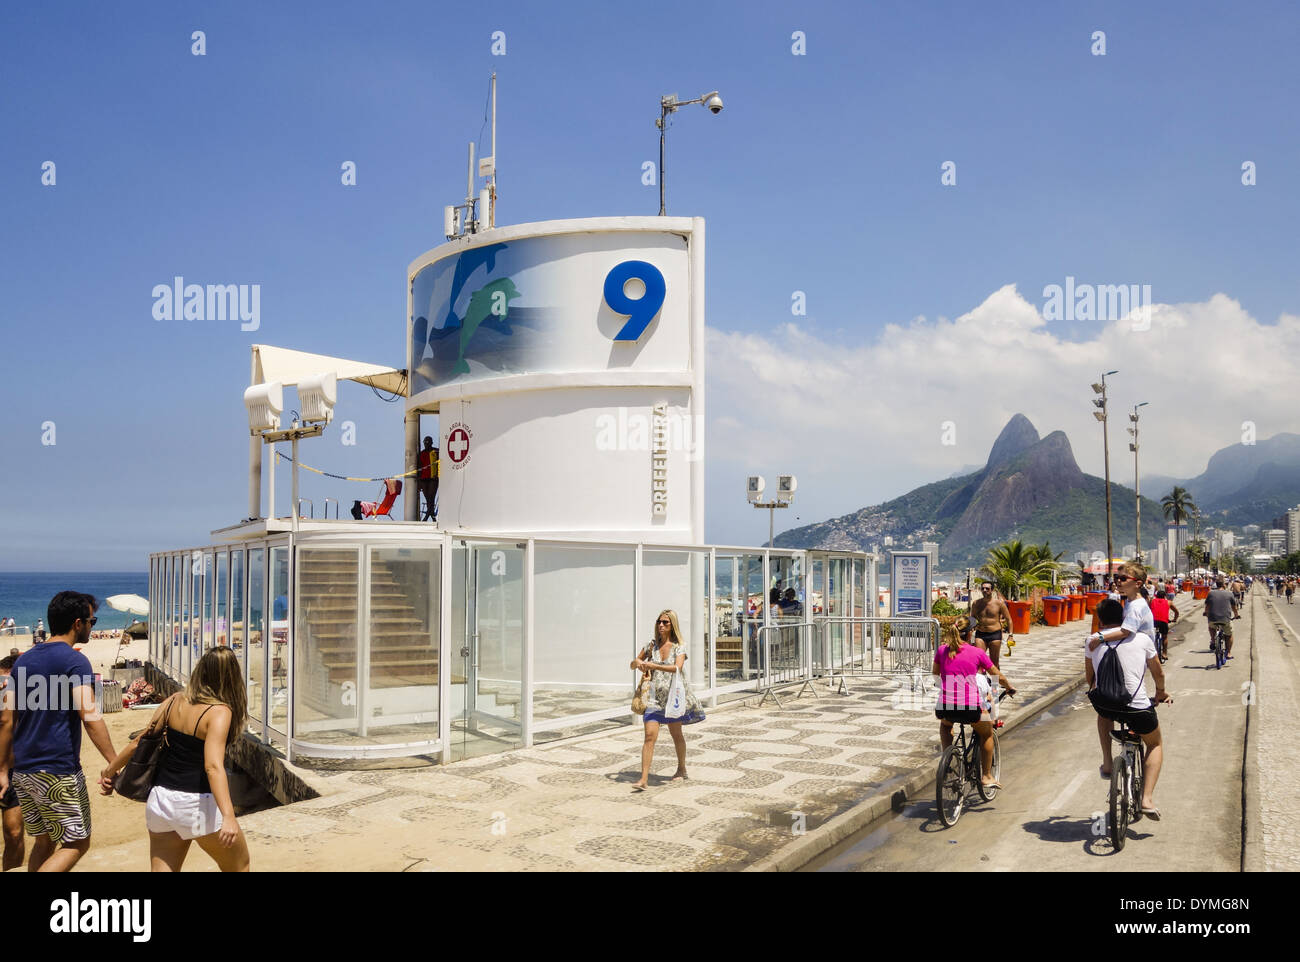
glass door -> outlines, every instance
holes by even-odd
[[[453,549],[453,642],[451,646],[452,760],[516,748],[522,743],[523,573],[526,552],[514,543],[461,543]]]

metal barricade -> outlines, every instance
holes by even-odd
[[[847,678],[856,676],[912,675],[915,689],[918,675],[922,678],[931,670],[940,635],[938,619],[912,617],[890,618],[842,617],[818,619],[820,649],[815,660],[819,670],[840,693],[848,693]]]
[[[760,706],[770,697],[783,707],[776,688],[801,683],[801,687],[794,697],[799,698],[806,690],[817,696],[812,687],[812,650],[818,634],[818,626],[810,621],[787,624],[771,625],[758,628],[758,674],[756,690],[761,693]]]

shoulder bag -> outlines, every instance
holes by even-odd
[[[147,801],[153,785],[157,764],[167,744],[166,735],[171,704],[169,704],[161,725],[157,731],[148,730],[140,737],[132,756],[116,780],[115,791],[124,797],[141,802]]]

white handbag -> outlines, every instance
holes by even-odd
[[[681,668],[674,673],[663,714],[666,719],[674,719],[682,717],[687,711],[687,696]]]

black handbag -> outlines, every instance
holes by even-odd
[[[115,784],[115,791],[122,796],[135,801],[146,802],[152,789],[157,765],[167,745],[166,735],[171,705],[169,705],[160,728],[156,731],[147,731],[141,735],[131,758],[124,767]]]

